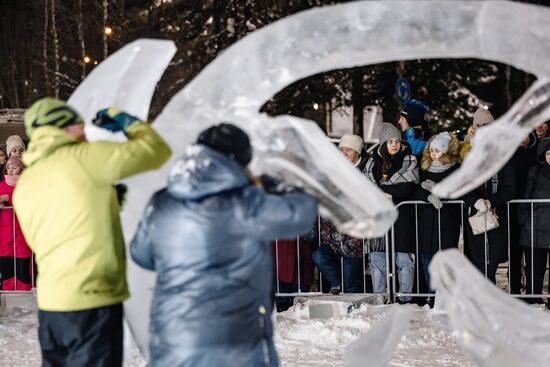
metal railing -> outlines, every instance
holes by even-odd
[[[407,205],[414,205],[414,224],[415,228],[414,235],[415,244],[414,263],[415,269],[416,291],[408,293],[398,291],[396,278],[395,223],[384,238],[386,259],[386,291],[382,293],[367,292],[370,287],[366,284],[367,273],[370,267],[370,250],[366,240],[362,238],[362,274],[363,290],[362,294],[383,296],[395,302],[397,297],[434,297],[434,292],[420,292],[418,287],[421,283],[421,275],[419,240],[419,222],[418,209],[419,205],[430,205],[437,213],[437,224],[438,248],[442,250],[442,234],[445,228],[441,229],[441,209],[433,208],[431,203],[420,201],[405,201],[398,204],[396,208],[402,208]],[[316,244],[304,244],[303,238],[298,237],[296,241],[295,268],[297,281],[294,292],[288,292],[280,288],[279,268],[281,260],[279,256],[279,240],[275,240],[275,264],[276,296],[313,296],[326,293],[329,289],[324,289],[322,279],[322,273],[319,272],[319,278],[316,284],[311,284],[313,291],[304,290],[302,276],[303,256],[301,246],[313,246],[317,249],[323,245],[321,237],[321,221],[318,217],[316,229]],[[530,204],[531,237],[530,248],[522,247],[522,251],[531,250],[531,259],[533,258],[535,225],[533,220],[534,212],[534,206],[538,203],[550,204],[550,199],[537,199],[533,200],[512,200],[507,203],[507,223],[500,222],[500,226],[507,225],[508,271],[508,293],[515,297],[528,298],[550,298],[550,295],[541,293],[534,295],[534,268],[531,263],[531,288],[529,294],[512,294],[511,289],[511,246],[520,246],[520,243],[511,243],[510,228],[510,221],[515,219],[510,211],[510,205],[519,204]],[[465,215],[465,203],[460,200],[441,201],[444,206],[451,205],[460,205],[460,234],[455,247],[460,248],[459,238],[465,238],[464,228],[468,223],[464,221]],[[344,259],[340,255],[340,283],[342,287],[341,293],[345,294],[344,273]],[[487,231],[483,234],[485,245],[485,276],[488,277],[487,265],[489,260]],[[501,263],[499,269],[503,269]],[[526,265],[525,271],[529,270]]]

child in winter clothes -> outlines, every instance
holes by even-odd
[[[370,180],[377,184],[380,189],[385,192],[387,197],[397,204],[403,201],[414,199],[416,188],[419,181],[419,175],[416,157],[412,155],[409,146],[402,144],[400,131],[392,124],[383,122],[379,139],[380,146],[366,164],[364,172]],[[408,204],[399,208],[399,216],[394,225],[396,260],[399,282],[399,291],[403,293],[412,293],[414,278],[414,264],[411,254],[415,252],[415,245],[414,208]],[[379,293],[386,292],[386,253],[385,242],[383,238],[369,240],[371,265],[371,273],[374,292]],[[399,297],[402,302],[411,302],[411,296]]]
[[[14,154],[6,163],[4,171],[4,179],[0,184],[0,228],[0,270],[2,282],[2,290],[30,290],[32,286],[31,257],[31,251],[26,242],[12,208],[4,208],[12,205],[12,194],[18,179],[24,167],[23,162]],[[15,258],[15,270],[14,267],[14,256]]]
[[[400,112],[400,119],[397,121],[405,135],[405,140],[411,148],[412,152],[415,156],[420,157],[430,137],[430,133],[425,120],[425,115],[429,109],[421,102],[414,99],[406,103]]]
[[[547,260],[550,253],[550,203],[533,203],[533,218],[531,218],[531,205],[524,205],[520,207],[519,220],[523,228],[521,234],[520,243],[524,248],[526,264],[525,270],[527,281],[526,294],[542,294],[544,277],[546,269]],[[529,170],[525,196],[526,199],[550,199],[550,138],[540,140],[537,152],[538,164]],[[542,299],[529,299],[529,302],[543,303]]]
[[[434,206],[423,205],[418,207],[418,232],[420,259],[427,286],[431,290],[428,267],[432,257],[438,250],[457,247],[460,233],[461,217],[461,208],[459,204],[448,204],[443,206],[440,199],[431,194],[432,187],[459,168],[459,153],[460,145],[458,139],[454,135],[444,132],[432,138],[423,153],[420,174],[421,186],[417,192],[419,200],[430,202]]]

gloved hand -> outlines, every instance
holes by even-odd
[[[443,205],[440,199],[434,195],[432,194],[430,194],[427,198],[428,202],[429,202],[437,209],[441,209]]]
[[[125,112],[117,108],[111,107],[111,108],[100,110],[96,115],[95,119],[93,120],[93,124],[99,127],[113,132],[117,132],[121,131],[127,134],[128,127],[133,123],[141,121],[140,119]]]
[[[115,187],[118,202],[119,206],[119,210],[121,211],[126,202],[128,189],[126,185],[124,184],[116,184]]]
[[[491,207],[491,204],[489,200],[483,199],[479,199],[475,202],[474,207],[474,208],[478,210],[480,213],[484,213],[488,211]]]
[[[431,180],[426,180],[421,183],[421,187],[426,190],[431,192],[433,187],[435,184],[435,182]]]
[[[264,174],[264,175],[260,176],[260,180],[265,192],[269,193],[280,194],[293,192],[298,190],[298,188],[292,185],[285,183],[285,182]]]

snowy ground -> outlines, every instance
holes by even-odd
[[[277,321],[276,342],[282,366],[342,366],[344,347],[369,329],[371,325],[383,317],[388,306],[365,305],[349,314],[329,319],[310,319],[308,308],[298,306],[276,316]],[[411,329],[402,340],[391,362],[391,366],[424,366],[428,365],[449,366],[469,366],[470,364],[461,353],[449,332],[445,329],[440,320],[428,309],[417,308]],[[36,309],[27,295],[27,301],[0,313],[0,366],[39,366],[41,361],[37,334],[37,320]],[[146,366],[145,362],[135,347],[133,349],[134,360],[124,366],[129,367]]]
[[[390,305],[379,305],[363,304],[352,312],[327,319],[311,319],[308,304],[316,301],[308,301],[305,306],[299,303],[287,311],[276,315],[277,322],[275,339],[282,366],[343,366],[345,347],[364,333],[374,324],[383,318]],[[401,340],[390,362],[390,366],[474,366],[464,356],[448,328],[445,316],[436,313],[427,307],[421,308],[416,306],[416,311],[409,330]],[[6,302],[0,310],[0,367],[23,366],[27,367],[40,366],[41,359],[37,335],[37,315],[32,294],[17,297],[6,309]],[[124,367],[141,367],[147,365],[134,345],[132,351],[133,361],[125,363]],[[336,296],[336,304],[346,304],[353,296]]]

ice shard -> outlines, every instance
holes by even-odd
[[[362,367],[366,366],[373,367],[383,367],[388,365],[400,341],[409,328],[412,319],[414,315],[414,308],[410,306],[406,306],[392,305],[386,314],[383,319],[379,321],[370,328],[368,332],[362,335],[356,340],[346,347],[344,367]]]
[[[471,142],[472,148],[460,169],[452,174],[433,188],[433,194],[443,198],[457,198],[479,186],[493,176],[514,154],[521,141],[540,123],[550,119],[550,81],[537,81],[514,105],[507,113],[490,125],[479,129]]]
[[[509,296],[488,280],[455,248],[437,253],[429,266],[432,287],[436,289],[438,296],[442,295],[445,300],[444,306],[448,315],[454,335],[464,351],[473,362],[482,367],[510,367],[523,366],[530,367],[550,365],[550,313],[530,307],[526,303]]]
[[[104,108],[115,106],[124,110],[146,121],[148,117],[151,100],[158,82],[176,51],[175,42],[167,40],[140,39],[124,46],[98,65],[92,71],[70,96],[68,103],[77,109],[86,123],[86,136],[89,141],[100,140],[126,140],[122,133],[112,134],[91,124],[96,112]]]

